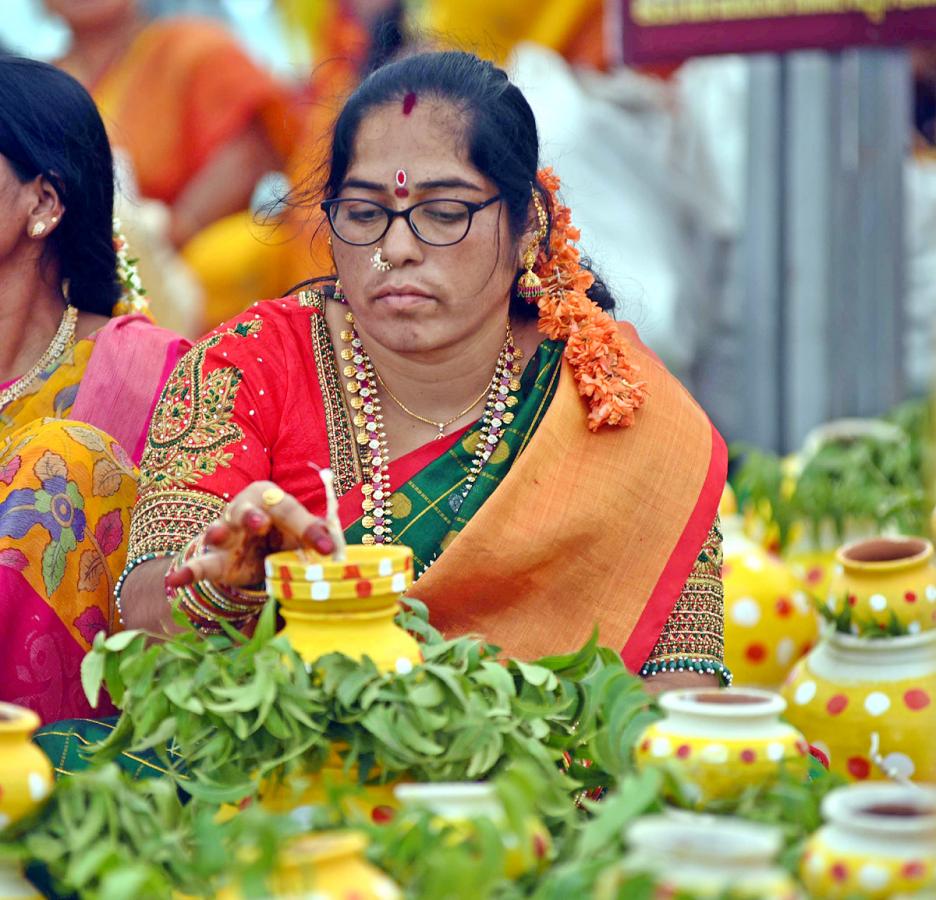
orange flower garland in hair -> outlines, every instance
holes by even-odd
[[[539,182],[549,192],[547,199],[552,215],[552,226],[548,248],[541,248],[534,270],[542,284],[543,292],[537,301],[539,309],[539,330],[550,338],[566,342],[564,356],[571,365],[579,393],[588,400],[588,428],[593,432],[603,425],[630,427],[635,421],[635,412],[648,399],[644,383],[637,380],[639,368],[628,359],[628,346],[612,317],[586,295],[595,277],[580,264],[580,254],[575,244],[580,239],[580,230],[572,226],[570,209],[559,202],[557,192],[561,182],[549,167],[538,172]]]

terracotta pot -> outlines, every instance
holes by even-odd
[[[851,606],[853,619],[859,633],[876,633],[887,627],[893,616],[910,634],[936,628],[936,569],[933,565],[933,545],[923,538],[903,537],[877,537],[848,544],[839,550],[836,557],[839,567],[831,583],[826,603],[833,612],[838,613],[847,605]]]
[[[831,792],[823,801],[823,815],[827,823],[807,843],[801,867],[802,880],[813,896],[827,898],[861,897],[866,900],[891,897],[899,893],[914,894],[928,890],[936,890],[936,788],[887,784],[854,785]]]
[[[285,624],[282,633],[308,664],[329,653],[338,652],[359,660],[369,655],[380,671],[406,673],[422,660],[418,642],[394,622],[401,596],[412,582],[412,550],[405,546],[349,545],[345,562],[337,562],[313,553],[299,554],[293,551],[269,555],[265,563],[268,593],[278,601]]]
[[[31,735],[40,725],[39,717],[32,711],[9,703],[0,703],[0,831],[37,809],[50,793],[53,783],[53,769],[48,759],[31,740]],[[24,877],[16,864],[0,861],[0,900],[41,897]]]
[[[885,764],[903,776],[936,782],[936,743],[933,739],[936,702],[936,630],[917,635],[891,638],[861,638],[829,631],[812,652],[796,666],[782,692],[788,702],[787,719],[829,758],[831,770],[854,780],[881,779],[885,777],[869,757],[873,734],[877,734]]]
[[[628,853],[621,865],[621,872],[644,872],[656,877],[658,898],[688,895],[701,898],[726,896],[764,900],[795,900],[802,896],[793,879],[774,862],[782,844],[779,829],[735,818],[693,814],[665,814],[639,818],[627,830]],[[595,894],[597,900],[620,896],[609,889],[611,880],[607,875]]]
[[[505,854],[504,873],[509,879],[516,879],[529,872],[544,869],[551,856],[551,837],[543,823],[533,816],[527,821],[523,834],[519,835],[511,830],[503,807],[492,784],[466,782],[401,784],[395,788],[395,795],[403,808],[416,808],[432,811],[440,820],[465,829],[466,838],[470,832],[472,818],[486,818],[500,825]]]
[[[811,649],[818,637],[818,616],[809,597],[798,580],[782,560],[745,535],[741,517],[727,514],[722,519],[724,564],[723,575],[725,598],[725,663],[732,673],[735,687],[747,686],[778,689],[795,662]]]
[[[735,799],[750,786],[769,784],[785,769],[806,777],[808,746],[800,733],[779,718],[787,704],[780,695],[756,689],[693,689],[667,692],[659,698],[666,717],[649,725],[637,741],[635,755],[638,768],[659,765],[676,771],[682,776],[693,799],[700,808],[715,800]]]

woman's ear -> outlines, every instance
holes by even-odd
[[[534,186],[529,203],[526,228],[520,239],[518,249],[519,258],[518,263],[518,268],[525,268],[527,255],[531,248],[534,248],[534,259],[546,236],[547,226],[545,211],[545,202]]]
[[[65,208],[58,191],[53,181],[44,175],[39,175],[25,186],[31,194],[29,202],[29,214],[27,222],[27,230],[30,235],[46,237],[52,233],[61,221]]]

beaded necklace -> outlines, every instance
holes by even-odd
[[[21,397],[49,365],[56,360],[72,345],[75,335],[78,312],[77,308],[67,305],[57,331],[49,345],[37,362],[22,376],[14,381],[0,392],[0,410]]]
[[[341,332],[340,338],[347,345],[339,354],[347,364],[343,370],[355,427],[359,430],[356,436],[364,477],[362,509],[363,513],[362,524],[367,531],[362,537],[363,544],[378,544],[391,543],[393,539],[388,445],[381,409],[377,373],[354,327],[354,316],[349,310],[344,316],[350,328]],[[514,416],[510,409],[519,402],[515,394],[519,391],[522,351],[514,345],[513,335],[508,322],[505,340],[489,387],[474,457],[463,487],[457,498],[458,508],[463,503]]]

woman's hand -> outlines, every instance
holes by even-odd
[[[297,499],[271,482],[253,482],[230,501],[221,520],[211,524],[203,536],[206,553],[189,559],[185,566],[170,572],[165,581],[171,588],[206,580],[235,587],[255,585],[264,582],[264,559],[270,553],[285,549],[312,548],[325,555],[334,551],[334,544],[324,520],[309,513]]]

